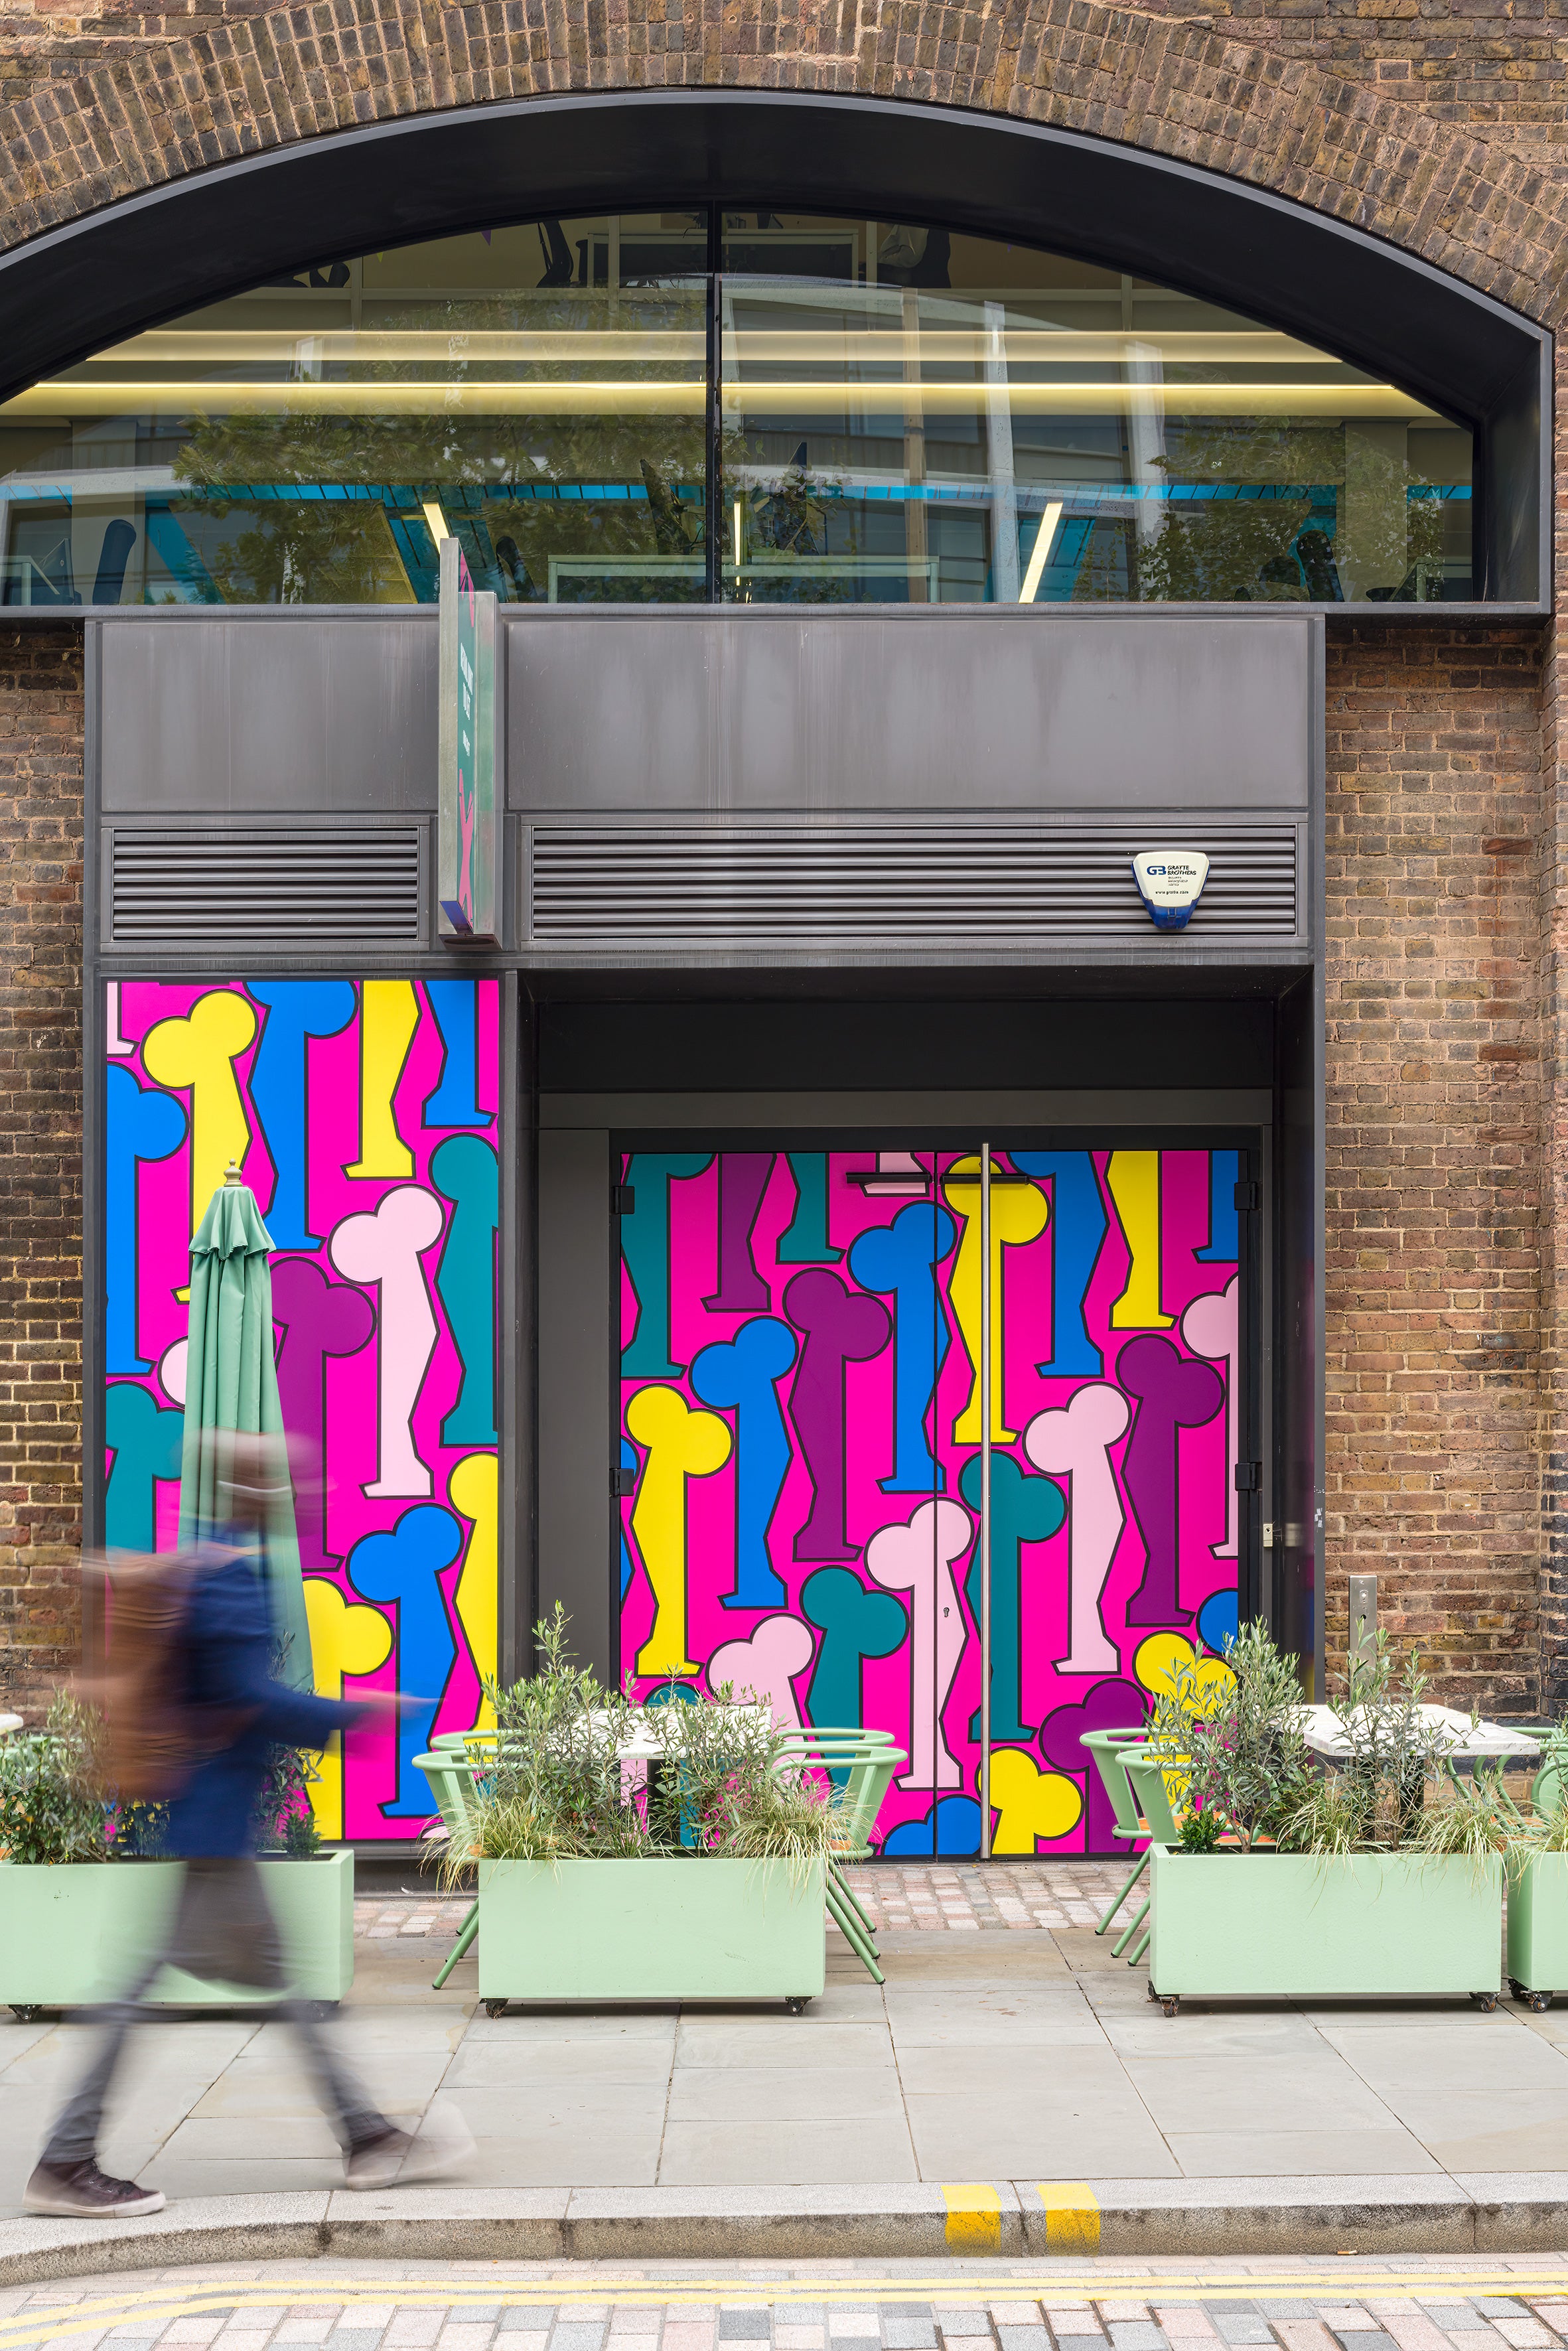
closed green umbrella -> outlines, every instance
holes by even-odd
[[[178,1540],[183,1546],[196,1541],[219,1517],[219,1448],[210,1441],[213,1431],[283,1435],[275,1356],[269,1253],[273,1245],[252,1193],[232,1165],[224,1185],[214,1193],[191,1245],[191,1285]],[[273,1621],[284,1648],[280,1677],[294,1688],[313,1687],[311,1650],[291,1491],[286,1481],[279,1486],[265,1535],[265,1561]]]

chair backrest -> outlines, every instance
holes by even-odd
[[[862,1858],[872,1851],[870,1840],[880,1809],[895,1772],[908,1760],[904,1751],[893,1745],[890,1733],[812,1726],[787,1734],[781,1744],[780,1761],[824,1771],[842,1794],[839,1853],[844,1858]]]
[[[1113,1730],[1090,1731],[1082,1735],[1079,1743],[1088,1753],[1113,1808],[1117,1827],[1127,1836],[1138,1834],[1139,1811],[1128,1782],[1124,1757],[1126,1748],[1145,1744],[1146,1733],[1143,1730]]]
[[[475,1777],[473,1764],[463,1756],[447,1751],[432,1751],[414,1757],[414,1764],[423,1771],[448,1834],[460,1851],[471,1849],[477,1826],[473,1802]]]
[[[1172,1810],[1164,1769],[1153,1750],[1146,1748],[1123,1750],[1122,1758],[1142,1820],[1147,1823],[1151,1844],[1174,1847],[1180,1840]]]

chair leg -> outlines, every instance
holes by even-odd
[[[1149,1864],[1147,1851],[1138,1858],[1134,1867],[1120,1890],[1103,1914],[1094,1930],[1097,1936],[1103,1936],[1109,1928],[1118,1911]]]
[[[477,1935],[479,1921],[479,1907],[476,1899],[465,1917],[453,1949],[434,1980],[432,1989],[439,1989],[444,1986],[455,1967],[471,1947]]]
[[[849,1885],[841,1867],[835,1863],[830,1863],[830,1869],[832,1879],[842,1899],[852,1910],[861,1922],[868,1938],[874,1943],[875,1929],[873,1921]]]
[[[1135,1949],[1129,1956],[1127,1963],[1130,1968],[1138,1966],[1148,1950],[1152,1936],[1146,1932]]]
[[[1134,1939],[1147,1917],[1151,1905],[1146,1899],[1113,1948],[1113,1955],[1120,1957],[1129,1942]]]
[[[874,1982],[881,1985],[885,1980],[878,1963],[874,1948],[870,1946],[857,1921],[839,1898],[836,1889],[830,1880],[825,1889],[826,1907]]]

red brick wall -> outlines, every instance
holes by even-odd
[[[70,1568],[80,1543],[81,1151],[81,1043],[82,665],[80,631],[0,628],[0,1707],[32,1711],[76,1655],[78,1614]]]
[[[1543,1087],[1542,688],[1547,634],[1542,625],[1416,627],[1348,620],[1331,624],[1327,679],[1327,1616],[1330,1659],[1344,1649],[1348,1573],[1375,1571],[1382,1623],[1428,1658],[1454,1701],[1517,1715],[1541,1703],[1539,1393]]]

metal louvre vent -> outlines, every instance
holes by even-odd
[[[1204,849],[1211,861],[1207,887],[1187,935],[1216,942],[1236,936],[1294,937],[1297,929],[1296,831],[1291,825],[1170,827],[1156,820],[1138,827],[942,830],[903,827],[723,831],[539,825],[532,830],[528,899],[534,940],[566,945],[831,939],[884,945],[949,937],[978,944],[1073,934],[1145,938],[1153,934],[1130,869],[1134,852],[1157,847]]]
[[[116,944],[264,942],[292,939],[416,942],[420,937],[421,837],[418,826],[278,828],[211,833],[116,829],[111,840],[111,938]]]

